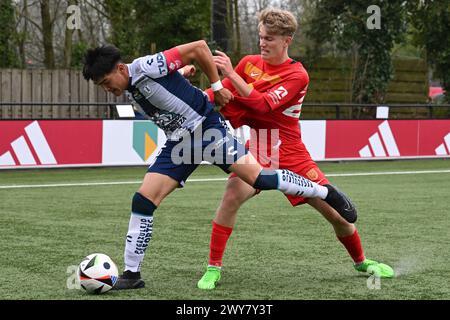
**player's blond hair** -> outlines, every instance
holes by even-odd
[[[295,17],[291,12],[284,10],[272,8],[267,8],[259,13],[259,20],[258,29],[260,29],[263,24],[269,34],[288,36],[293,36],[297,29],[298,25],[297,21]]]

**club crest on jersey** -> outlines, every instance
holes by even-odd
[[[306,175],[310,180],[315,181],[317,178],[318,180],[319,175],[317,171],[313,168],[309,170],[306,174]]]
[[[146,85],[147,86],[144,86],[143,90],[146,92],[144,93],[151,94],[152,91],[151,90],[150,86]]]
[[[169,68],[170,71],[172,71],[181,67],[182,66],[182,62],[179,60],[175,60],[175,61],[170,63]]]

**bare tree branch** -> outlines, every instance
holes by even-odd
[[[19,14],[21,18],[24,18],[33,25],[41,32],[42,32],[42,27],[29,17],[28,16],[23,14],[24,13],[21,13]]]
[[[110,19],[110,17],[106,12],[104,5],[101,3],[99,3],[105,11],[103,11],[98,8],[90,3],[90,1],[86,1],[85,3],[92,8],[102,16],[108,19]]]
[[[55,8],[53,14],[53,18],[51,18],[51,22],[53,25],[55,21],[58,16],[58,13],[61,2],[61,0],[57,0]]]

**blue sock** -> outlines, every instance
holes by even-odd
[[[278,175],[276,171],[263,169],[258,176],[253,186],[255,189],[266,190],[271,190],[278,189]]]
[[[132,213],[140,215],[149,216],[153,216],[153,212],[157,209],[156,205],[154,205],[152,201],[141,195],[140,193],[136,192],[133,197],[132,202]]]

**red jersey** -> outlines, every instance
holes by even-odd
[[[305,97],[309,81],[309,76],[301,63],[290,59],[279,65],[274,66],[267,63],[258,55],[251,55],[243,58],[234,70],[254,89],[248,97],[241,97],[228,78],[222,81],[223,85],[234,94],[234,100],[219,110],[230,122],[235,129],[245,124],[256,130],[251,134],[249,148],[252,154],[256,156],[261,165],[288,169],[315,182],[323,185],[330,182],[312,159],[301,139],[299,120],[303,101]],[[305,203],[308,200],[302,197],[285,195],[293,206]],[[271,111],[259,113],[253,110],[260,106],[262,110],[266,109],[268,104]],[[273,161],[272,153],[278,150],[279,161]],[[207,92],[212,102],[214,100],[211,88]],[[268,139],[261,138],[264,134],[272,138]],[[264,152],[262,144],[265,140]]]
[[[267,155],[270,156],[270,150],[275,147],[279,150],[280,167],[286,167],[293,164],[299,156],[299,151],[307,151],[301,140],[301,135],[299,125],[299,118],[303,101],[306,94],[309,81],[308,73],[300,62],[290,59],[279,65],[271,65],[264,61],[260,55],[250,55],[244,57],[234,69],[253,89],[249,97],[241,97],[228,78],[222,81],[224,86],[234,94],[235,99],[219,110],[230,122],[234,128],[246,125],[256,130],[256,135],[252,135],[250,143],[250,151],[255,155],[261,156],[261,145],[256,151],[252,146],[256,146],[255,139],[260,142],[265,141],[263,135],[270,136],[272,129],[278,129],[278,141],[267,141]],[[269,104],[271,110],[267,113],[258,113],[245,106],[250,104],[254,106],[263,103]],[[258,129],[267,129],[267,133],[263,130]],[[275,134],[271,133],[272,139]]]

